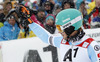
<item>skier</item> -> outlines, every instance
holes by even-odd
[[[36,36],[40,38],[43,42],[48,43],[56,47],[60,48],[61,56],[61,61],[64,62],[100,62],[100,47],[97,42],[93,39],[88,37],[88,36],[85,35],[85,33],[82,28],[82,24],[83,20],[81,12],[77,11],[79,10],[73,9],[65,9],[67,10],[62,10],[61,13],[60,11],[56,17],[56,22],[55,22],[57,27],[59,30],[62,36],[54,36],[48,32],[43,28],[37,24],[35,23],[34,22],[29,24],[30,29],[36,34]]]

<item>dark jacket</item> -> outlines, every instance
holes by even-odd
[[[0,15],[0,22],[4,23],[5,20],[4,19],[5,16],[2,12]]]
[[[37,20],[43,24],[44,24],[44,19],[46,18],[40,18],[36,15]]]
[[[55,32],[56,26],[52,26],[45,24],[44,25],[45,29],[52,34],[56,33]]]
[[[53,14],[48,14],[46,17],[45,21],[44,26],[45,29],[52,34],[54,34],[56,29],[55,22],[55,17]],[[47,23],[48,19],[52,19],[53,22],[54,20],[54,23],[51,25]]]
[[[0,41],[10,40],[17,39],[18,35],[20,30],[17,24],[17,22],[14,26],[10,25],[6,20],[4,23],[4,26],[0,28]]]

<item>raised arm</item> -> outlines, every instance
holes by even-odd
[[[39,25],[35,23],[31,23],[33,24],[29,24],[30,29],[34,32],[36,36],[40,38],[43,42],[50,44],[56,47],[60,47],[60,44],[63,37],[61,36],[54,36],[47,31]]]

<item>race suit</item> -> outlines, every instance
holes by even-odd
[[[63,37],[59,35],[60,36],[56,36],[52,35],[43,28],[37,24],[35,23],[31,23],[33,24],[29,24],[30,29],[35,33],[37,37],[38,37],[44,42],[52,45],[56,47],[60,48],[61,57],[61,61],[64,62],[100,62],[100,47],[97,42],[93,40],[94,39],[87,37],[85,34],[84,37],[81,38],[81,40],[73,42],[69,42],[63,39]]]

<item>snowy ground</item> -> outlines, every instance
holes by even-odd
[[[1,48],[0,51],[0,62],[2,62],[2,57]]]

